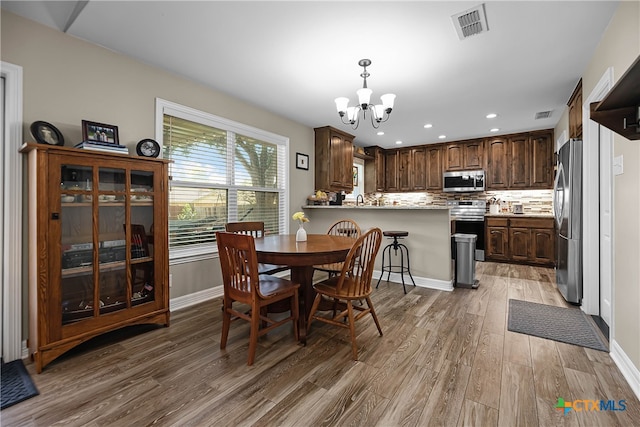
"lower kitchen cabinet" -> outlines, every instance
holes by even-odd
[[[507,218],[487,217],[485,222],[487,247],[485,255],[487,260],[553,266],[555,259],[555,237],[554,220],[550,218]]]

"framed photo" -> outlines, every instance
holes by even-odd
[[[299,169],[308,170],[309,168],[309,156],[305,154],[300,153],[296,153],[296,168]]]
[[[83,141],[97,142],[99,143],[119,145],[118,131],[118,127],[113,125],[99,123],[82,120],[82,133]]]
[[[358,186],[358,168],[354,166],[353,169],[353,186],[356,187]]]
[[[43,144],[62,146],[64,145],[64,139],[60,131],[56,127],[49,123],[42,121],[36,121],[31,124],[30,129],[31,133],[38,143]]]

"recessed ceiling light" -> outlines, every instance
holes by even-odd
[[[439,139],[443,139],[446,138],[446,135],[439,135],[438,137]]]
[[[377,135],[380,136],[384,135],[384,132],[383,131],[379,131],[378,130]]]
[[[495,113],[489,113],[491,114],[487,114],[486,117],[488,119],[496,118],[497,116],[497,114]]]
[[[425,123],[424,128],[430,128],[434,125],[430,124],[426,124]]]
[[[497,128],[494,128],[490,129],[490,132],[497,132],[501,129]]]
[[[395,143],[398,145],[402,144],[402,141],[401,140],[397,140]]]

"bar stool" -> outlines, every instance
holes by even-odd
[[[384,231],[383,234],[386,237],[393,238],[393,242],[383,248],[382,257],[382,272],[380,277],[378,280],[376,287],[377,288],[386,270],[388,273],[387,281],[389,281],[390,275],[391,272],[400,273],[404,292],[406,295],[406,290],[404,278],[404,272],[408,273],[415,288],[416,285],[410,271],[410,261],[408,248],[403,244],[398,242],[398,240],[408,236],[410,234],[406,231]],[[398,250],[400,250],[400,265],[391,265],[391,252],[392,248],[396,257],[398,254]],[[385,266],[385,256],[388,256],[388,265]],[[404,264],[404,258],[406,254],[406,267]]]

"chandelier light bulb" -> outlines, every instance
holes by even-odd
[[[335,99],[335,101],[337,110],[340,115],[341,116],[345,116],[344,115],[347,110],[349,99],[345,97],[339,97]]]
[[[397,95],[390,93],[381,96],[381,100],[383,104],[385,112],[386,111],[388,115],[392,110],[394,106],[394,102]]]

